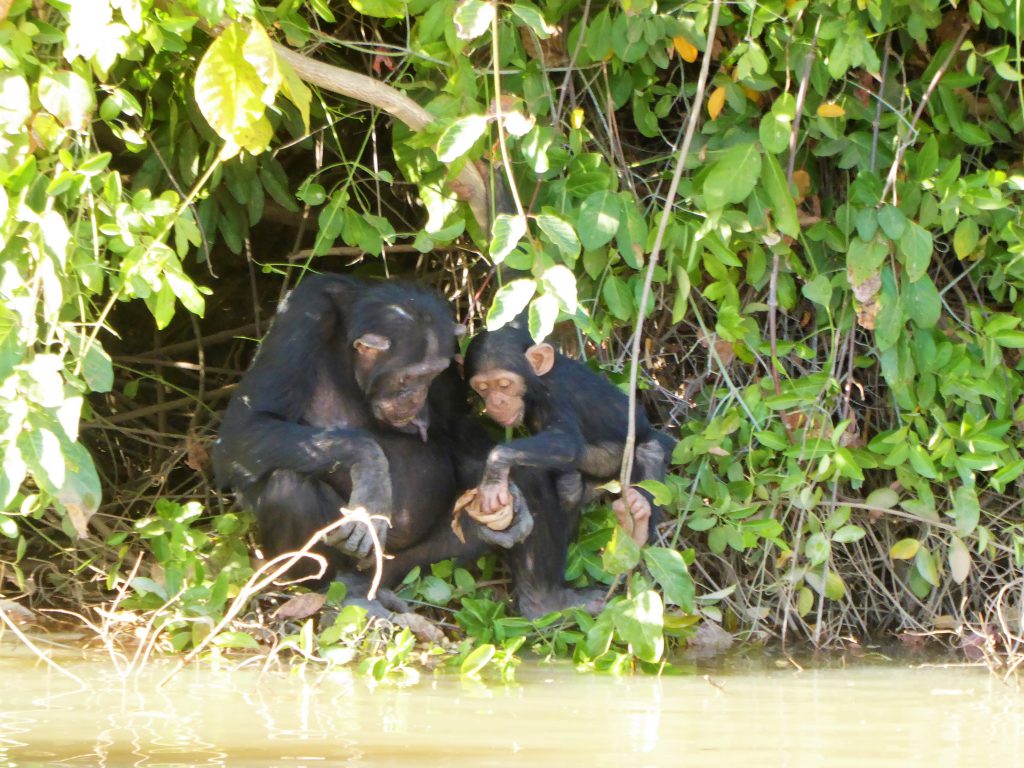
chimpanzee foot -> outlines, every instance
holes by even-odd
[[[521,594],[518,599],[519,612],[525,618],[532,620],[538,619],[550,613],[573,608],[580,608],[594,616],[604,608],[605,589],[583,589],[559,588],[546,591],[531,591],[525,594]]]
[[[343,605],[355,605],[365,609],[369,617],[386,620],[395,625],[409,628],[420,641],[439,643],[445,639],[443,632],[430,620],[413,612],[408,603],[396,595],[391,589],[379,588],[374,599],[366,598],[372,581],[367,575],[359,573],[344,573],[338,578],[346,584],[348,592]]]
[[[525,540],[533,530],[534,523],[533,518],[518,488],[513,484],[509,484],[509,489],[511,493],[514,512],[514,516],[509,526],[504,530],[496,531],[484,525],[477,524],[479,539],[488,545],[508,549]]]

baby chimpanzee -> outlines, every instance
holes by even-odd
[[[471,388],[484,400],[487,415],[504,427],[526,426],[531,435],[492,447],[479,488],[480,511],[485,515],[493,514],[509,502],[508,479],[511,467],[526,466],[543,468],[557,472],[560,501],[567,511],[577,511],[593,498],[599,485],[618,478],[628,430],[628,397],[583,364],[557,353],[549,343],[535,344],[520,319],[495,331],[477,334],[466,351],[464,371]],[[650,479],[663,480],[673,440],[653,428],[639,407],[636,416],[636,443],[632,482]],[[628,488],[612,507],[621,525],[640,545],[653,538],[660,513],[646,492],[638,488]]]

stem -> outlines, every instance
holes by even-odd
[[[638,315],[632,340],[631,353],[628,422],[628,428],[620,476],[620,491],[624,494],[629,485],[632,472],[636,434],[636,394],[641,338],[645,313],[650,295],[653,276],[686,161],[699,118],[711,62],[714,39],[717,29],[721,0],[714,0],[706,38],[706,48],[685,134],[679,150],[676,166],[667,195],[645,274]]]

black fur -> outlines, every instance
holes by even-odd
[[[584,364],[556,352],[553,368],[542,376],[536,376],[524,354],[534,343],[521,319],[492,332],[482,332],[471,341],[465,357],[465,375],[468,380],[479,373],[498,368],[519,374],[526,382],[524,424],[531,435],[496,447],[490,452],[483,482],[501,482],[511,467],[534,467],[556,472],[562,506],[576,509],[594,499],[596,486],[618,478],[628,430],[629,399],[607,379],[595,373]],[[638,404],[636,412],[636,447],[631,482],[649,479],[663,480],[673,445],[671,438],[654,429]],[[652,502],[651,539],[655,536],[661,512]],[[640,489],[650,502],[650,494]]]

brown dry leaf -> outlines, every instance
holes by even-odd
[[[728,456],[731,454],[724,449],[718,446],[712,446],[707,449],[707,453],[717,456],[722,457]]]
[[[460,542],[465,543],[465,538],[461,522],[461,515],[464,513],[478,522],[496,531],[506,530],[512,522],[514,515],[513,506],[511,502],[492,515],[485,515],[481,512],[477,488],[471,488],[463,493],[455,502],[451,526],[453,531]]]
[[[789,433],[798,429],[806,422],[806,415],[800,411],[791,411],[783,414],[781,417],[784,425]]]
[[[203,441],[199,440],[193,432],[190,432],[186,438],[186,465],[193,470],[199,472],[210,466],[211,462],[208,449]]]
[[[855,305],[857,313],[857,321],[860,326],[869,330],[874,330],[877,316],[881,308],[876,296],[880,290],[881,284],[880,274],[876,273],[861,283],[854,283],[851,273],[848,269],[847,276],[855,297]]]
[[[825,118],[836,118],[845,116],[846,113],[843,107],[834,103],[821,103],[817,109],[817,116]]]
[[[685,61],[689,63],[695,62],[698,56],[698,51],[696,47],[685,38],[681,36],[673,37],[673,44],[675,51],[679,53],[680,57]]]
[[[326,594],[310,592],[294,596],[278,608],[273,615],[274,618],[284,621],[291,620],[301,620],[314,615],[322,608],[326,600]]]
[[[713,120],[717,119],[724,106],[726,97],[726,88],[720,86],[712,92],[708,100],[707,108],[709,116]]]
[[[88,511],[80,505],[76,504],[65,504],[65,508],[68,516],[79,538],[84,539],[91,538],[88,529],[88,523],[93,513]]]
[[[519,28],[521,42],[528,56],[533,59],[542,62],[544,66],[548,68],[565,66],[569,60],[565,47],[561,27],[557,27],[552,35],[546,39],[538,39],[530,28],[523,26]]]
[[[808,195],[811,185],[811,181],[809,173],[806,170],[800,169],[793,172],[793,181],[798,193],[797,203],[802,202],[804,198]]]

